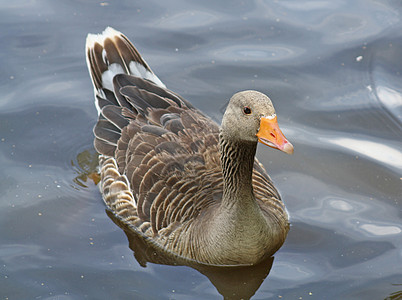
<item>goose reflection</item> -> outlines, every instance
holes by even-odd
[[[250,266],[231,266],[227,267],[208,265],[180,257],[171,252],[162,251],[159,247],[154,247],[150,241],[133,232],[127,225],[119,220],[110,210],[105,210],[110,219],[123,230],[127,237],[129,243],[129,247],[133,252],[135,258],[140,265],[145,268],[148,263],[176,266],[187,266],[196,270],[207,277],[224,299],[249,299],[254,295],[270,272],[273,263],[274,257],[268,257],[256,265]]]

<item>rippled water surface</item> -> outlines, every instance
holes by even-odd
[[[134,258],[125,234],[107,215],[93,173],[97,164],[92,142],[92,129],[97,117],[93,101],[93,93],[84,58],[85,37],[88,32],[100,32],[109,24],[129,37],[164,83],[218,121],[230,96],[238,90],[255,89],[267,93],[274,101],[284,133],[295,146],[295,154],[291,156],[266,148],[259,148],[258,156],[273,178],[288,208],[292,226],[284,246],[275,254],[270,274],[255,287],[253,299],[400,299],[402,295],[402,77],[402,2],[398,1],[178,1],[18,1],[0,3],[0,57],[1,63],[0,86],[0,299],[221,299],[223,293],[228,299],[232,289],[221,290],[217,283],[221,278],[219,272],[210,277],[206,271],[182,266],[168,266],[149,263],[145,269]]]

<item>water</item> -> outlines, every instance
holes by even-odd
[[[291,217],[291,231],[284,245],[267,266],[250,273],[256,280],[253,299],[400,299],[402,292],[402,153],[402,30],[400,1],[177,1],[165,3],[158,1],[39,1],[1,2],[0,144],[0,299],[220,299],[241,283],[232,281],[226,291],[218,284],[226,280],[222,272],[148,263],[145,269],[134,258],[125,234],[106,214],[93,174],[96,163],[96,155],[92,145],[92,129],[97,117],[93,102],[92,88],[84,60],[84,45],[87,32],[101,32],[108,24],[123,32],[134,42],[149,64],[167,86],[219,121],[225,104],[234,91],[256,89],[269,94],[275,104],[283,132],[295,146],[295,154],[291,157],[267,148],[259,148],[258,157],[267,168],[284,199]],[[271,262],[272,267],[268,276],[264,279]]]

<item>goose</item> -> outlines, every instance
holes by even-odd
[[[99,155],[100,189],[106,206],[117,218],[145,240],[159,249],[186,260],[202,264],[221,266],[254,265],[275,253],[283,245],[289,229],[288,214],[279,194],[263,166],[255,157],[258,142],[289,154],[293,154],[293,146],[285,137],[279,128],[274,107],[269,97],[258,91],[248,90],[235,93],[229,101],[220,126],[182,97],[168,89],[154,73],[127,37],[111,27],[107,27],[102,34],[88,34],[86,42],[86,60],[94,88],[95,104],[98,111],[98,120],[94,128],[94,146]]]

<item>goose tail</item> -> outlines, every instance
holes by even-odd
[[[86,59],[88,68],[95,90],[95,94],[105,89],[113,92],[113,78],[119,74],[126,74],[148,80],[165,89],[165,86],[157,76],[153,72],[134,46],[125,35],[111,27],[107,27],[101,34],[88,34],[86,41]]]

